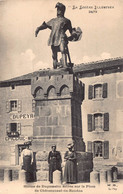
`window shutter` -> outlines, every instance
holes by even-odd
[[[91,153],[92,153],[92,143],[93,142],[89,141],[87,143],[87,151]]]
[[[83,84],[82,87],[82,100],[86,99],[85,98],[85,84]]]
[[[91,85],[89,85],[88,92],[88,99],[92,99],[93,97],[93,86]]]
[[[10,112],[10,101],[7,101],[6,104],[6,112]]]
[[[105,113],[104,116],[104,131],[109,131],[109,113]]]
[[[20,136],[21,132],[21,123],[17,123],[17,131],[19,134]]]
[[[103,150],[104,156],[103,154],[104,159],[108,159],[109,157],[109,141],[104,141],[103,144]]]
[[[92,131],[96,130],[95,129],[94,116],[93,114],[92,116]]]
[[[102,96],[103,98],[107,98],[107,83],[104,83],[103,86],[103,92]]]
[[[36,103],[34,99],[32,101],[32,112],[35,112],[35,105]]]
[[[22,110],[22,101],[20,100],[18,100],[18,112],[21,112]]]
[[[92,130],[92,115],[90,114],[88,114],[88,131],[91,132]]]
[[[95,157],[95,142],[92,142],[92,149],[93,157]]]
[[[10,127],[10,123],[7,123],[6,126],[6,132],[11,132]]]

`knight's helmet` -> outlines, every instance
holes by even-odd
[[[58,2],[55,7],[55,9],[56,7],[58,11],[58,9],[61,10],[62,14],[64,15],[66,8],[64,4],[63,6],[63,4]]]

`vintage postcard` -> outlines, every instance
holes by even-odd
[[[122,194],[123,172],[123,62],[123,2],[119,0],[63,0],[59,1],[55,0],[0,0],[0,135],[0,194],[7,194],[16,193],[25,194],[48,193],[97,193]]]

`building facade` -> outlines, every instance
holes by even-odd
[[[83,102],[81,106],[82,118],[82,129],[83,137],[86,147],[86,151],[93,153],[93,161],[95,170],[99,170],[103,168],[108,169],[114,167],[114,166],[118,168],[120,173],[122,174],[121,166],[123,165],[123,118],[123,58],[119,58],[115,59],[107,60],[93,63],[83,64],[78,65],[73,67],[74,74],[85,84],[84,91],[84,98]],[[45,70],[39,70],[39,71],[26,75],[9,80],[0,82],[0,130],[1,134],[0,139],[0,164],[4,166],[18,166],[20,163],[20,154],[24,147],[24,140],[33,140],[34,133],[33,128],[35,105],[34,98],[31,93],[31,81],[32,77],[40,74],[40,76],[51,75],[51,76],[55,74],[55,71]],[[40,96],[40,90],[39,93]]]
[[[32,108],[33,100],[32,102],[32,97],[30,93],[31,87],[30,85],[17,85],[12,83],[12,85],[7,86],[0,88],[1,92],[0,93],[1,99],[0,103],[1,111],[0,110],[1,116],[0,115],[1,124],[0,128],[1,132],[0,140],[1,156],[1,161],[0,163],[4,165],[18,165],[20,156],[21,148],[23,148],[23,144],[24,140],[28,139],[28,137],[32,137],[33,135],[33,124],[34,114]]]

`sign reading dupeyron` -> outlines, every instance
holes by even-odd
[[[11,114],[10,117],[12,120],[17,120],[30,119],[34,119],[34,113],[26,113],[22,114],[23,113],[19,114]]]

